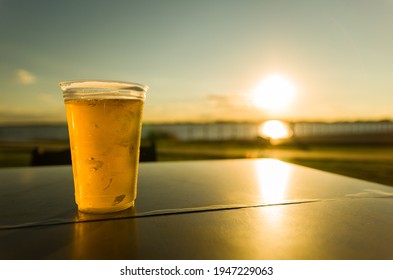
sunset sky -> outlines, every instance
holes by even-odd
[[[170,0],[111,1],[0,0],[0,123],[17,122],[65,121],[65,109],[58,83],[63,80],[80,79],[106,79],[131,81],[149,85],[144,116],[145,122],[285,119],[296,120],[348,120],[393,119],[393,1],[389,0],[208,0],[204,1]]]

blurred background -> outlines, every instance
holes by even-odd
[[[143,145],[154,145],[155,161],[240,158],[274,158],[372,181],[393,185],[393,112],[393,34],[390,29],[393,24],[393,2],[389,0],[301,0],[297,1],[281,0],[147,1],[128,0],[97,1],[0,0],[0,166],[5,168],[31,165],[34,153],[46,151],[62,151],[68,149],[68,137],[63,100],[58,84],[62,80],[83,79],[125,80],[149,85],[144,113],[143,132]]]

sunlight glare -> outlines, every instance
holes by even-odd
[[[266,137],[272,139],[281,139],[288,138],[291,136],[291,132],[288,126],[288,125],[281,121],[277,120],[271,120],[264,122],[259,128],[259,132],[262,137]]]
[[[257,107],[265,110],[271,112],[279,112],[285,110],[289,105],[292,101],[296,93],[296,89],[294,85],[286,78],[280,75],[271,75],[261,81],[259,85],[258,84],[253,93],[252,99],[252,103]]]
[[[265,203],[282,203],[284,200],[288,186],[291,170],[290,166],[277,160],[273,159],[265,159],[262,161],[258,161],[256,164],[256,169],[258,181],[258,184],[260,188],[261,197]]]

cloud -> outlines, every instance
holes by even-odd
[[[18,69],[16,73],[17,79],[20,84],[28,85],[33,84],[37,81],[37,79],[35,75],[34,75],[30,72],[24,69]]]
[[[231,94],[210,94],[205,96],[205,100],[212,106],[218,109],[218,108],[233,109],[245,109],[249,110],[250,105],[246,95],[233,93]]]
[[[221,120],[252,120],[264,118],[266,114],[251,104],[247,95],[239,93],[232,93],[228,94],[210,94],[205,96],[205,110],[209,110],[210,115],[214,118]]]
[[[236,107],[236,104],[229,95],[222,94],[210,94],[204,97],[207,102],[206,105],[214,109],[215,110],[230,109]]]

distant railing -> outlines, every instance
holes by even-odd
[[[347,122],[325,123],[316,123],[310,122],[296,123],[294,126],[294,133],[299,137],[321,136],[330,135],[351,135],[376,134],[393,133],[393,122],[387,121],[385,122]]]
[[[207,140],[252,140],[260,137],[260,129],[261,123],[253,122],[217,122],[213,123],[181,123],[159,124],[144,124],[142,130],[142,138],[147,139],[164,136],[171,137],[184,141]],[[374,122],[336,122],[332,123],[316,122],[302,122],[290,123],[289,127],[293,129],[293,135],[298,138],[330,136],[347,136],[376,135],[393,134],[393,121],[376,121]],[[0,126],[0,142],[8,142],[39,141],[43,140],[56,141],[68,141],[68,133],[66,124],[59,125],[46,125]]]

